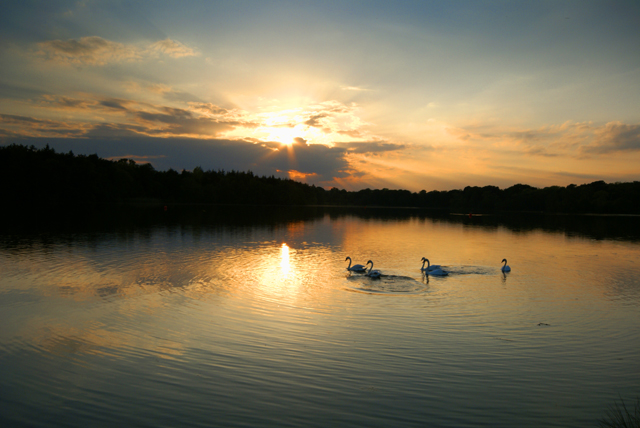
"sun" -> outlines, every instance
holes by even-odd
[[[340,115],[334,112],[335,106],[325,106],[321,103],[308,108],[296,107],[282,108],[277,105],[272,105],[264,108],[260,111],[247,116],[247,122],[255,126],[239,126],[225,133],[224,136],[228,138],[239,138],[246,137],[248,133],[253,139],[267,143],[276,143],[291,149],[296,143],[296,139],[301,139],[310,144],[322,144],[333,148],[335,141],[342,141],[351,139],[340,130],[352,130],[354,121],[345,114]]]
[[[304,137],[305,131],[304,129],[300,129],[299,130],[300,126],[291,127],[287,126],[279,126],[275,127],[270,127],[264,130],[266,135],[266,140],[278,142],[284,145],[290,146],[294,143],[294,139],[298,137]]]

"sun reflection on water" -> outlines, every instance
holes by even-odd
[[[291,269],[290,260],[289,248],[286,243],[283,243],[281,249],[281,264],[280,262],[282,278],[287,279],[289,275]]]

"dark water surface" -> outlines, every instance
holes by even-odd
[[[634,399],[640,391],[640,217],[548,216],[477,216],[436,215],[415,210],[172,207],[168,210],[141,210],[52,218],[41,212],[4,221],[0,231],[0,426],[102,427],[123,426],[156,427],[200,426],[241,427],[286,426],[387,427],[592,427],[616,398]],[[377,280],[346,271],[346,255],[362,265],[371,259],[384,276]],[[447,277],[425,277],[420,270],[422,256],[450,271]],[[513,272],[502,274],[501,259],[507,258]]]

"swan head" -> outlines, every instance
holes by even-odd
[[[369,265],[367,264],[372,264],[373,266],[373,262],[370,260],[368,260],[366,264]]]
[[[348,256],[345,258],[345,261],[350,260],[352,259]]]
[[[502,260],[501,263],[507,263],[507,262],[506,258]]]

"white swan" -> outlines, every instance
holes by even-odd
[[[366,274],[366,276],[368,276],[372,278],[380,278],[381,274],[382,273],[378,270],[373,270],[373,263],[370,259],[367,263],[367,267],[370,263],[371,264],[371,268],[369,270]]]
[[[430,260],[424,257],[420,260],[422,261],[422,266],[421,271],[425,272],[441,269],[441,266],[439,265],[430,265]],[[427,267],[425,269],[424,264],[427,263]]]
[[[349,260],[349,265],[346,269],[349,271],[358,272],[365,272],[367,267],[360,264],[357,264],[352,267],[351,265],[352,261],[350,257],[346,257],[345,261]]]
[[[511,270],[511,269],[507,264],[507,260],[503,258],[502,263],[504,263],[505,264],[501,267],[501,271],[504,272],[510,272]]]
[[[449,273],[439,268],[431,270],[426,270],[423,272],[427,275],[434,276],[447,276]]]

